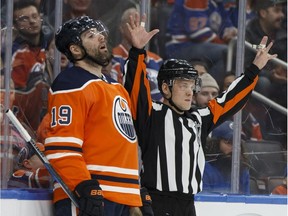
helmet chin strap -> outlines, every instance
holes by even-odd
[[[82,49],[84,51],[84,55],[80,58],[76,59],[74,58],[73,60],[74,62],[82,60],[88,56],[88,55],[85,48],[81,45],[79,45]]]
[[[169,89],[171,93],[171,97],[169,98],[170,99],[166,98],[171,105],[172,106],[179,112],[181,112],[181,113],[185,111],[181,109],[173,102],[172,97],[172,86],[169,86]]]

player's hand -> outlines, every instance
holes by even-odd
[[[257,51],[257,53],[253,61],[253,64],[257,66],[260,70],[266,65],[269,60],[277,57],[277,54],[270,55],[268,52],[269,52],[273,44],[273,42],[270,42],[268,46],[266,48],[267,40],[268,42],[268,37],[266,36],[264,36],[261,41],[260,44],[260,46],[263,46],[263,48],[259,48]]]
[[[83,181],[77,185],[74,191],[79,201],[79,216],[104,216],[104,204],[103,199],[102,190],[99,185],[98,181],[94,179],[91,180],[87,180]]]
[[[127,22],[127,26],[130,36],[131,39],[130,43],[135,47],[139,49],[141,49],[145,47],[145,46],[150,40],[153,36],[159,32],[159,29],[155,29],[149,32],[146,31],[145,26],[146,17],[144,14],[143,16],[140,23],[140,17],[139,13],[136,13],[135,16],[130,15],[130,20],[128,24]]]
[[[152,207],[152,200],[146,188],[142,187],[140,190],[141,197],[143,206],[141,207],[140,208],[143,215],[144,216],[154,216],[153,210]]]

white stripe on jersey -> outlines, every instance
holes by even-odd
[[[138,189],[136,189],[124,187],[111,186],[100,184],[100,188],[101,187],[103,191],[108,191],[113,192],[126,193],[140,195],[140,190]]]
[[[49,160],[53,159],[57,159],[70,156],[78,156],[82,157],[83,156],[79,153],[53,153],[55,154],[50,154],[46,155],[46,158]]]
[[[191,138],[191,133],[184,127],[182,118],[178,119],[181,121],[182,125],[182,134],[183,138],[182,147],[182,181],[183,191],[184,193],[188,193],[189,177],[190,169],[190,165],[191,163],[189,154],[190,150],[189,141]],[[190,121],[192,122],[189,118],[188,121]],[[185,156],[186,155],[188,156]]]
[[[53,191],[57,189],[62,188],[60,184],[57,182],[55,183],[54,183],[53,187]]]
[[[35,178],[36,183],[39,188],[41,188],[41,182],[40,184],[39,173],[40,169],[39,167],[36,171],[34,178]]]
[[[82,148],[83,140],[80,139],[75,137],[49,137],[51,138],[46,138],[45,140],[45,144],[57,142],[64,143],[72,143],[80,145]]]
[[[159,146],[157,148],[157,176],[156,189],[160,190],[161,192],[162,190],[162,180],[161,176],[160,161]]]
[[[199,156],[199,152],[197,151],[199,151],[200,143],[197,142],[198,138],[196,137],[193,143],[194,151],[193,149],[194,153],[194,161],[192,162],[193,166],[192,180],[191,184],[193,192],[194,195],[197,191],[198,187],[198,183],[196,177],[196,166],[198,166],[198,160],[197,162]],[[194,132],[197,136],[197,131],[193,129]],[[203,158],[199,158],[202,160],[205,160],[204,156]],[[201,147],[200,149],[202,149]]]
[[[203,151],[201,146],[201,117],[197,112],[197,119],[200,119],[199,123],[189,118],[178,117],[178,119],[176,120],[172,110],[168,109],[164,118],[165,124],[164,122],[165,128],[164,134],[165,144],[165,152],[161,152],[161,147],[157,146],[157,166],[156,170],[157,174],[156,189],[162,191],[164,186],[162,180],[163,178],[167,178],[168,184],[167,189],[170,191],[179,191],[178,184],[182,186],[182,192],[187,194],[190,193],[197,193],[199,189],[199,181],[197,181],[197,176],[196,172],[199,167],[201,175],[203,174],[205,159]],[[176,150],[177,146],[175,146],[177,137],[176,133],[181,133],[182,141],[178,140],[177,143],[181,145],[182,152],[181,157],[179,154],[178,156],[181,161],[181,165],[177,164],[176,157]],[[180,182],[175,178],[177,169],[181,169],[181,173]],[[166,168],[168,174],[163,176],[161,171],[161,166]],[[175,124],[178,120],[180,124],[180,128],[175,128]],[[160,155],[165,155],[166,159],[164,162]],[[205,113],[210,114],[209,109],[202,111]],[[163,164],[162,163],[160,167],[160,158]],[[192,191],[188,190],[192,187]],[[152,106],[154,107],[161,108],[156,106]],[[191,130],[193,131],[191,134]]]
[[[155,111],[159,111],[162,110],[163,104],[153,103],[152,102],[152,106]]]
[[[168,110],[166,114],[165,121],[165,140],[166,154],[168,179],[169,186],[169,190],[173,191],[177,191],[177,187],[176,180],[175,178],[169,178],[169,176],[176,176],[176,170],[175,153],[174,148],[175,150],[175,133],[174,129],[172,111],[170,110]],[[169,149],[173,149],[172,151]]]
[[[208,107],[203,108],[199,109],[198,110],[199,114],[202,116],[206,116],[211,115],[211,112]],[[194,115],[196,112],[191,113]],[[197,119],[199,120],[198,116]]]
[[[205,154],[204,153],[203,148],[201,148],[199,149],[198,160],[198,164],[201,174],[201,176],[203,176],[205,164],[205,161],[202,160],[202,158],[205,158]],[[200,188],[202,192],[203,181],[200,182]]]
[[[204,35],[206,33],[211,31],[211,29],[207,27],[203,28],[200,30],[192,34],[191,33],[189,37],[192,39],[199,37],[199,35],[203,34]]]
[[[190,166],[191,163],[189,154],[190,150],[189,140],[191,139],[191,133],[184,127],[183,123],[183,119],[181,118],[180,120],[182,124],[182,134],[183,138],[182,145],[182,181],[183,191],[184,193],[188,193],[189,180]],[[195,124],[191,121],[193,120],[188,119],[191,123],[187,125]],[[188,156],[185,156],[186,155]]]
[[[222,97],[218,97],[216,98],[217,102],[217,103],[221,104],[225,102],[226,100],[227,93],[229,93],[234,87],[235,89],[235,87],[240,81],[241,80],[245,77],[243,75],[237,78],[237,79],[233,81],[226,91],[225,94],[222,95]]]
[[[138,170],[136,169],[130,169],[115,167],[109,166],[93,165],[87,165],[87,169],[91,171],[97,171],[106,172],[110,172],[122,174],[133,175],[138,176]]]

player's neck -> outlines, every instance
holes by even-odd
[[[89,64],[86,62],[82,60],[75,62],[75,66],[76,66],[80,67],[97,76],[99,77],[103,76],[102,75],[101,69],[102,71],[102,66],[99,65],[95,63],[96,64]]]

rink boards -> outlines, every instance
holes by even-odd
[[[197,216],[209,216],[213,215],[220,216],[282,216],[287,216],[287,196],[265,195],[255,195],[251,196],[219,194],[199,194],[195,196],[195,203],[197,214]],[[0,209],[0,216],[53,216],[52,209],[52,191],[42,190],[27,190],[1,190]]]

